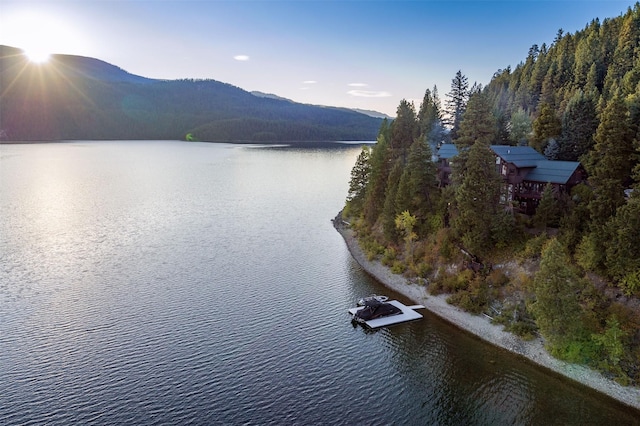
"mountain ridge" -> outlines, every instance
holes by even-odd
[[[53,55],[47,63],[37,64],[31,63],[20,49],[0,45],[0,83],[5,89],[0,100],[0,128],[5,139],[16,140],[106,139],[187,139],[233,142],[239,141],[276,142],[348,140],[375,140],[381,120],[350,110],[301,104],[292,101],[268,97],[259,97],[241,88],[211,79],[158,80],[135,75],[99,59],[72,55]]]

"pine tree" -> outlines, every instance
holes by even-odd
[[[578,91],[569,102],[562,118],[562,129],[560,137],[558,138],[559,152],[556,159],[568,161],[578,161],[584,154],[588,153],[594,143],[593,137],[598,125],[596,110],[596,106],[592,97],[587,95],[583,91]]]
[[[633,70],[634,63],[640,54],[638,47],[640,44],[640,3],[636,3],[633,9],[629,8],[622,20],[621,27],[617,39],[617,45],[613,54],[612,62],[607,72],[604,89],[605,93],[614,94],[615,92],[616,83],[620,82],[627,73]],[[632,90],[636,89],[633,86]],[[625,95],[630,93],[628,91]]]
[[[440,101],[438,97],[437,87],[435,85],[432,92],[427,88],[417,116],[419,131],[419,137],[427,141],[432,146],[435,148],[438,144],[442,143],[445,138],[445,134],[442,119],[442,113],[440,109]]]
[[[431,157],[430,145],[418,138],[411,147],[406,167],[405,167],[400,180],[396,196],[396,211],[402,211],[407,210],[413,213],[418,220],[416,229],[422,237],[429,231],[426,226],[428,218],[435,213],[439,198],[439,190],[436,178],[436,166]]]
[[[618,209],[616,214],[607,225],[607,233],[610,237],[606,244],[606,264],[609,273],[616,281],[620,281],[631,274],[640,273],[640,194],[636,194],[637,188],[630,198],[627,203]]]
[[[544,150],[550,138],[556,139],[561,133],[561,123],[551,105],[547,104],[543,104],[541,107],[539,117],[533,122],[533,136],[531,139],[530,144],[533,148],[542,153]]]
[[[586,165],[589,176],[589,181],[594,191],[594,198],[590,205],[590,209],[592,216],[592,229],[600,231],[602,227],[615,213],[616,209],[624,203],[624,188],[631,183],[631,174],[634,165],[632,161],[634,152],[633,147],[633,132],[629,119],[629,112],[621,97],[617,95],[609,102],[601,115],[601,119],[594,138],[596,143],[587,160]]]
[[[400,211],[397,207],[396,199],[400,181],[404,168],[401,159],[397,159],[394,164],[388,177],[385,190],[385,197],[381,217],[381,221],[383,228],[383,232],[386,239],[391,242],[397,242],[398,234],[395,224],[395,218]]]
[[[466,111],[460,125],[459,136],[456,142],[459,153],[452,167],[453,169],[452,179],[456,185],[461,182],[466,174],[467,162],[470,147],[476,144],[480,144],[488,146],[494,142],[496,133],[496,123],[487,94],[481,92],[473,95],[470,100]]]
[[[555,139],[551,138],[548,142],[547,146],[545,147],[544,154],[545,157],[550,160],[557,160],[559,159],[560,151],[560,147],[558,141]]]
[[[364,202],[366,188],[368,184],[371,171],[370,158],[370,148],[367,146],[363,146],[361,152],[357,157],[356,162],[352,170],[347,199],[347,203],[349,207],[350,214],[357,217],[361,214]]]
[[[497,130],[495,118],[493,115],[493,110],[492,105],[486,93],[482,92],[476,92],[469,100],[468,104],[459,128],[458,137],[455,142],[459,150],[467,148],[476,143],[482,143],[486,145],[492,144],[495,140]]]
[[[396,117],[391,126],[391,143],[390,145],[394,159],[401,158],[403,162],[406,161],[406,157],[410,146],[418,135],[419,129],[414,105],[403,99],[397,109]]]
[[[462,74],[460,69],[452,80],[451,86],[451,90],[448,94],[447,92],[446,111],[448,115],[447,124],[452,128],[450,133],[452,140],[456,140],[458,136],[458,132],[463,115],[465,111],[469,95],[469,87],[467,77]]]
[[[540,266],[540,270],[535,274],[534,283],[535,301],[531,307],[536,318],[536,322],[552,353],[557,356],[562,356],[568,345],[579,337],[582,331],[581,319],[582,313],[578,297],[578,291],[582,288],[579,278],[571,268],[568,253],[558,240],[554,238],[547,243],[542,252]]]
[[[542,196],[533,219],[535,225],[544,229],[548,226],[552,226],[556,225],[558,213],[558,206],[553,192],[553,188],[551,184],[547,184],[543,191]]]
[[[469,149],[468,158],[466,162],[466,169],[459,186],[455,189],[455,204],[457,213],[453,221],[453,228],[467,250],[480,257],[493,246],[491,227],[497,211],[500,194],[501,179],[495,168],[495,157],[487,144],[481,143],[476,143]]]
[[[369,226],[373,226],[378,219],[382,211],[385,200],[385,189],[391,165],[391,150],[389,146],[390,134],[390,127],[386,119],[382,123],[378,136],[376,145],[372,149],[370,157],[370,174],[363,203],[363,210],[365,221]]]
[[[515,145],[527,145],[529,136],[530,136],[532,129],[531,119],[528,114],[523,108],[520,108],[512,114],[508,127],[509,131],[509,140]]]

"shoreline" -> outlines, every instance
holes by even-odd
[[[424,305],[426,309],[439,317],[463,330],[489,343],[504,349],[512,353],[523,357],[535,364],[606,395],[629,407],[640,410],[640,389],[633,387],[625,387],[603,376],[598,372],[582,365],[572,364],[553,358],[544,348],[542,338],[537,338],[531,341],[525,341],[515,335],[503,330],[503,326],[492,324],[488,318],[468,313],[457,307],[446,302],[448,295],[430,295],[425,287],[408,283],[406,278],[401,275],[393,274],[388,268],[378,261],[369,261],[360,246],[352,230],[338,224],[334,220],[334,226],[343,238],[352,256],[364,270],[374,277],[386,287],[406,297],[415,303]]]

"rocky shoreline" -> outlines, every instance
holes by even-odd
[[[470,333],[490,343],[526,358],[536,364],[607,395],[626,405],[640,410],[640,389],[635,387],[625,387],[584,366],[567,363],[554,358],[545,351],[542,339],[538,338],[531,341],[525,341],[514,335],[503,330],[503,326],[492,324],[488,318],[470,314],[446,302],[447,295],[434,296],[429,294],[425,287],[409,283],[404,276],[391,273],[390,269],[383,265],[378,261],[369,261],[360,247],[352,230],[335,220],[334,225],[345,241],[350,252],[354,258],[362,267],[366,271],[387,287],[403,295],[415,303],[424,305],[428,310],[445,320]]]

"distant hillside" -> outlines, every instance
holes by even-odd
[[[12,140],[113,139],[185,139],[188,134],[199,141],[259,141],[263,142],[341,140],[375,140],[381,121],[363,114],[336,108],[305,105],[286,100],[255,96],[245,90],[213,80],[156,80],[134,75],[98,59],[67,55],[55,55],[45,64],[30,63],[20,49],[0,45],[0,86],[3,90],[0,100],[0,134],[2,138]]]
[[[295,102],[287,98],[281,97],[277,95],[269,93],[266,93],[258,91],[251,91],[250,93],[257,97],[274,99],[286,101],[291,102]]]
[[[352,110],[366,115],[367,115],[371,117],[385,119],[393,119],[393,117],[381,112],[370,110],[354,109]]]
[[[344,108],[339,108],[346,111],[354,111],[371,117],[383,119],[393,119],[386,114],[376,111],[370,110],[365,110],[353,108],[354,109]],[[294,102],[294,101],[274,94],[266,93],[258,91],[252,91],[251,94],[258,97],[277,99],[286,101],[290,102]]]

